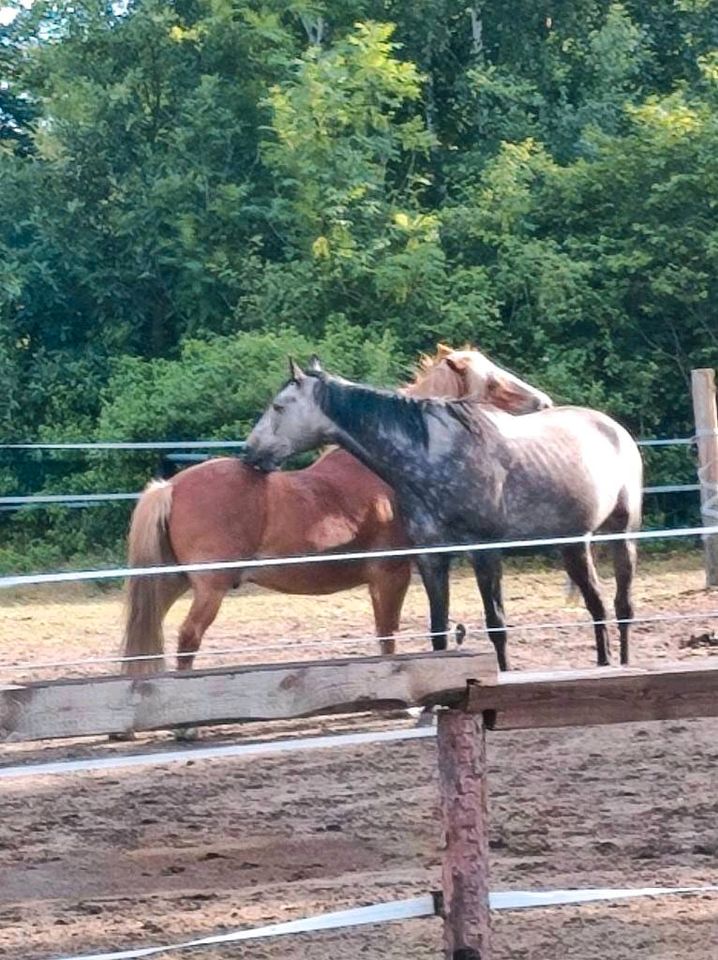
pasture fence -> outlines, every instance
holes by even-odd
[[[171,945],[149,946],[95,955],[87,960],[124,960],[226,942],[440,914],[444,929],[444,957],[448,960],[492,960],[490,912],[499,906],[489,893],[486,739],[493,731],[546,728],[718,716],[718,667],[695,664],[669,664],[659,668],[599,668],[591,670],[497,674],[494,655],[454,651],[385,657],[262,665],[251,667],[159,675],[145,678],[109,677],[0,687],[0,736],[11,742],[222,722],[241,722],[430,707],[438,708],[437,748],[444,848],[441,891],[430,896],[342,912],[254,930],[244,930]],[[594,899],[714,891],[716,887],[611,891],[507,892],[506,907],[586,902]],[[4,776],[68,773],[124,764],[168,762],[172,754],[65,761],[58,764],[9,768]],[[306,742],[193,749],[194,758],[210,760],[229,755],[286,749],[308,749]],[[321,738],[318,748],[430,736],[432,730],[375,731],[363,739]]]
[[[239,931],[179,944],[141,947],[93,956],[87,960],[125,960],[225,942],[438,914],[443,918],[445,960],[492,960],[490,912],[499,902],[489,894],[487,737],[498,731],[683,719],[718,716],[718,666],[679,663],[650,668],[600,668],[589,670],[497,674],[494,654],[459,651],[299,662],[161,673],[139,678],[112,676],[0,684],[0,740],[9,743],[211,725],[433,708],[439,712],[436,732],[443,845],[442,890],[432,895],[296,921],[252,931]],[[709,584],[718,532],[718,424],[715,418],[715,383],[713,371],[697,371],[693,392],[697,407],[712,405],[712,418],[696,416],[701,464],[699,472],[704,525],[683,529],[472,544],[434,545],[397,550],[136,568],[78,571],[0,578],[3,587],[265,566],[348,561],[438,553],[561,545],[575,542],[702,536],[706,545],[706,567]],[[610,896],[716,891],[715,887],[696,888],[654,888],[629,891],[557,891],[534,895],[531,905],[583,902]],[[372,731],[370,738],[345,745],[385,741],[427,738],[433,731]],[[27,765],[29,775],[82,772],[77,759],[50,769]],[[144,754],[138,758],[103,758],[118,763],[169,762],[157,755]],[[505,905],[516,907],[531,894],[509,893]],[[149,449],[148,444],[102,444],[107,449]],[[0,770],[4,778],[24,775],[18,765]],[[239,756],[270,749],[262,744],[256,750],[234,751]],[[324,748],[340,745],[338,736],[331,743],[313,744]],[[79,445],[49,444],[49,449],[65,449]],[[230,754],[199,755],[208,761]],[[306,742],[283,749],[310,749]],[[86,771],[103,769],[98,761]],[[215,440],[213,447],[229,446]]]

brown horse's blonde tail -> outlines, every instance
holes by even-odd
[[[188,579],[182,574],[128,577],[126,596],[126,614],[122,656],[129,657],[156,656],[157,659],[128,661],[123,664],[124,671],[133,677],[160,671],[164,664],[162,656],[164,649],[163,620],[171,605],[187,588]],[[167,535],[171,510],[173,488],[170,482],[158,481],[150,484],[142,494],[133,513],[128,538],[128,565],[134,567],[146,567],[178,563]]]

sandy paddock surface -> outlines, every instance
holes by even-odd
[[[435,743],[423,740],[240,759],[196,761],[93,773],[0,780],[0,956],[30,960],[172,942],[227,930],[426,893],[439,885],[440,839],[436,816]],[[718,719],[489,735],[492,884],[494,889],[701,884],[718,883]],[[503,913],[495,917],[496,960],[714,960],[718,955],[718,895]],[[361,591],[320,599],[294,598],[257,592],[228,600],[204,648],[244,647],[229,660],[250,662],[374,652],[369,641],[337,642],[371,634],[370,605]],[[10,671],[9,665],[111,655],[117,646],[122,603],[116,593],[65,590],[3,597],[0,642],[1,677],[10,681],[71,673],[70,668]],[[643,565],[637,593],[640,615],[703,611],[704,620],[638,626],[632,648],[636,664],[716,655],[716,648],[680,644],[717,628],[718,593],[705,593],[699,557],[671,557]],[[220,947],[191,954],[213,960],[241,957],[291,960],[329,958],[433,958],[441,956],[439,920],[416,920],[397,924]],[[566,606],[558,571],[511,570],[506,579],[506,607],[513,623],[579,620],[583,612]],[[590,631],[550,628],[512,635],[511,651],[514,669],[589,666],[594,656]],[[204,729],[201,744],[408,726],[406,719],[361,717]],[[152,734],[130,744],[109,744],[99,739],[3,747],[1,763],[168,749],[170,734]],[[452,614],[473,626],[481,619],[478,598],[468,574],[454,576]],[[405,608],[404,629],[420,631],[425,619],[424,593],[415,584]],[[170,637],[186,605],[178,604],[170,619]],[[482,647],[486,640],[474,629],[467,642]],[[426,648],[417,638],[402,645],[403,650]],[[84,665],[75,672],[111,669]]]

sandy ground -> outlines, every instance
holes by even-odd
[[[436,816],[435,743],[423,740],[236,760],[187,761],[180,764],[0,781],[0,956],[31,960],[171,942],[241,927],[426,893],[439,885],[440,839]],[[489,735],[492,884],[494,889],[718,884],[718,719]],[[502,913],[495,916],[495,959],[515,960],[714,960],[718,955],[718,895]],[[318,600],[256,593],[229,599],[205,643],[205,650],[239,648],[225,663],[372,653],[371,628],[369,605],[361,590]],[[13,671],[11,665],[113,655],[117,646],[122,605],[117,594],[64,591],[5,596],[0,624],[0,679],[11,681],[112,669],[106,664]],[[703,612],[699,620],[637,626],[632,650],[636,663],[714,656],[717,648],[681,645],[717,628],[718,594],[704,591],[699,557],[671,557],[643,565],[637,593],[640,616]],[[216,960],[243,957],[291,960],[330,958],[438,958],[442,952],[439,920],[416,920],[390,925],[214,948],[191,954]],[[578,620],[583,612],[567,607],[557,570],[513,569],[506,578],[507,609],[513,623]],[[512,634],[513,668],[590,666],[594,655],[590,630],[551,628]],[[408,726],[407,719],[358,717],[205,729],[201,744]],[[4,746],[0,763],[166,749],[171,735],[154,734],[127,745],[88,740]],[[480,605],[470,578],[459,571],[454,578],[452,614],[473,627],[480,621]],[[425,619],[424,594],[416,584],[405,607],[404,629],[419,632]],[[180,603],[170,616],[170,636],[187,605]],[[475,628],[466,642],[482,647],[486,641]],[[426,649],[417,637],[402,644],[402,650]]]

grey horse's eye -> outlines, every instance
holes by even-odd
[[[280,404],[276,403],[272,403],[272,409],[276,412],[281,414],[284,410],[284,406]]]

